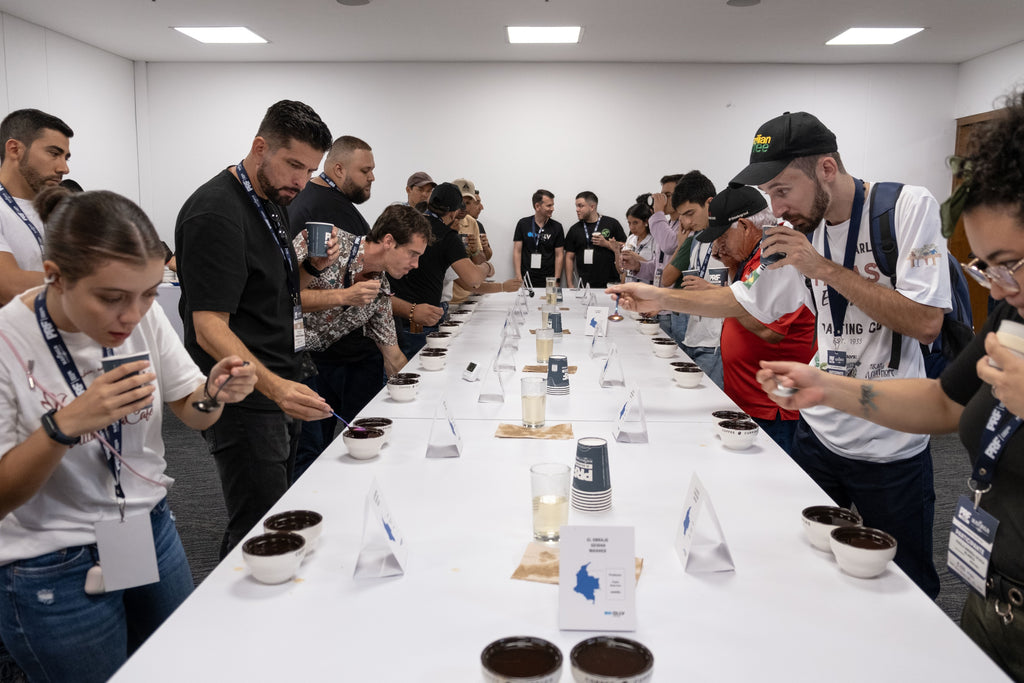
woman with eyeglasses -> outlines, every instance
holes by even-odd
[[[963,267],[999,301],[974,341],[949,365],[940,378],[867,381],[833,375],[796,363],[764,362],[757,376],[765,391],[784,408],[797,409],[823,404],[903,432],[936,434],[958,431],[972,463],[971,476],[955,515],[954,531],[961,535],[967,527],[983,542],[994,542],[987,564],[981,553],[950,543],[959,560],[950,562],[951,572],[960,560],[976,560],[975,570],[963,570],[972,588],[960,619],[963,630],[1015,680],[1024,680],[1024,430],[1020,429],[1024,412],[1024,359],[999,342],[994,333],[1004,321],[1024,322],[1024,152],[1024,92],[1009,97],[1008,115],[986,129],[973,153],[957,172],[963,182],[943,208],[943,220],[953,226],[962,210],[966,234],[976,258]],[[798,390],[785,399],[774,394],[779,386]]]
[[[0,638],[31,681],[107,681],[130,655],[193,590],[192,575],[165,498],[169,486],[161,432],[163,403],[193,429],[207,429],[220,417],[222,404],[242,400],[256,383],[253,368],[234,356],[219,361],[206,379],[186,351],[159,306],[152,306],[163,274],[164,249],[148,217],[132,202],[111,192],[72,193],[53,186],[39,193],[34,204],[45,225],[44,260],[45,284],[14,298],[0,310]]]

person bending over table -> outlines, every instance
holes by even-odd
[[[15,298],[0,310],[0,589],[0,637],[32,681],[106,681],[193,590],[192,576],[165,497],[172,480],[165,475],[164,447],[161,436],[163,402],[192,429],[205,430],[221,416],[221,404],[239,401],[252,391],[256,378],[252,367],[233,355],[216,362],[207,380],[189,356],[160,307],[152,305],[163,276],[164,250],[151,222],[133,202],[111,192],[72,193],[56,187],[41,191],[34,204],[46,226],[43,265],[46,283]],[[136,578],[124,590],[110,584],[115,574],[126,571],[118,553],[155,562],[160,579]],[[100,362],[112,354],[147,354],[147,360],[134,360],[104,372]],[[108,540],[97,547],[97,536],[105,529]]]
[[[971,487],[982,491],[980,507],[999,521],[989,562],[985,597],[970,591],[961,618],[961,628],[1015,680],[1024,680],[1024,430],[1018,429],[1024,416],[1024,360],[998,341],[994,333],[1004,320],[1024,323],[1024,296],[1021,269],[1024,260],[1024,93],[1011,96],[1008,116],[983,134],[977,149],[959,175],[964,182],[947,202],[952,209],[962,202],[964,225],[974,258],[965,268],[999,302],[974,340],[937,379],[866,381],[829,374],[798,363],[764,362],[756,378],[782,408],[795,409],[825,405],[903,432],[927,434],[958,432],[974,466]],[[799,389],[791,398],[776,398],[771,392],[779,385]],[[951,233],[957,218],[948,213],[944,231]],[[964,494],[974,497],[965,487]]]

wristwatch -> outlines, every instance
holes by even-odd
[[[82,438],[79,437],[71,437],[65,434],[61,431],[56,423],[54,416],[58,409],[52,409],[41,417],[41,422],[45,432],[50,439],[62,445],[71,446],[78,444]]]
[[[317,268],[307,259],[301,263],[302,268],[309,274],[314,277],[318,277],[325,272],[326,268],[322,270]]]

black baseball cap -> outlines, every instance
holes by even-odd
[[[804,112],[791,113],[787,112],[761,125],[755,134],[748,166],[732,179],[731,183],[743,185],[759,185],[767,182],[779,175],[793,159],[838,151],[835,134],[811,114]]]
[[[695,240],[704,243],[712,242],[726,232],[732,224],[741,218],[746,218],[762,211],[767,208],[768,204],[763,194],[754,187],[746,186],[734,186],[730,185],[713,198],[708,208],[709,220],[708,227],[694,235]]]
[[[447,182],[442,182],[433,189],[427,204],[436,207],[447,213],[448,212],[466,209],[461,190],[455,184]]]

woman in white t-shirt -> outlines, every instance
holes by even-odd
[[[192,591],[191,573],[166,502],[166,490],[173,480],[165,475],[161,427],[164,402],[187,426],[203,430],[217,421],[223,403],[239,401],[251,392],[256,379],[252,368],[233,355],[217,363],[207,381],[190,358],[159,306],[152,306],[163,272],[163,247],[148,217],[132,202],[109,191],[74,194],[57,187],[45,189],[34,202],[46,226],[44,271],[46,284],[17,296],[0,311],[0,638],[31,681],[105,681]],[[143,358],[115,364],[126,354]],[[104,360],[114,368],[103,371]]]
[[[623,251],[632,251],[638,256],[641,263],[646,262],[654,258],[655,242],[649,230],[648,222],[652,213],[646,203],[637,203],[630,207],[626,213],[628,228],[630,233],[622,247]],[[635,272],[625,269],[621,263],[621,251],[617,256],[617,264],[625,282],[644,282],[652,285],[652,280],[642,279]]]

